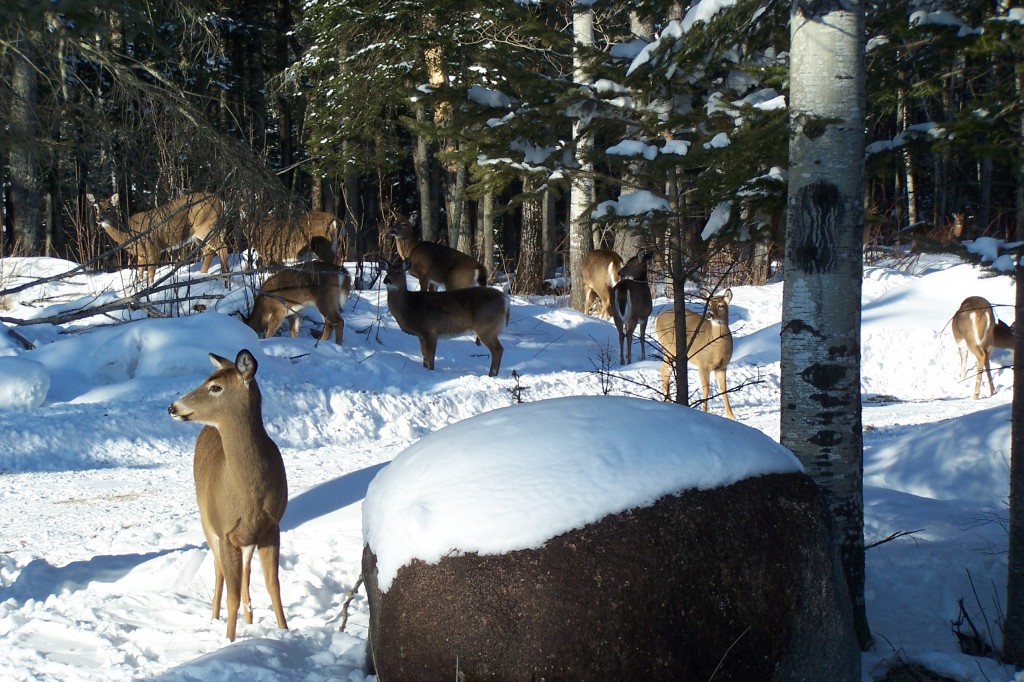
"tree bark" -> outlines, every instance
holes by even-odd
[[[45,231],[43,222],[41,181],[39,176],[38,127],[38,82],[34,63],[35,47],[31,39],[23,36],[16,41],[18,49],[12,56],[12,101],[9,113],[11,146],[8,163],[11,181],[10,202],[16,254],[31,256],[42,255],[45,239]]]
[[[593,139],[587,128],[587,122],[577,118],[573,123],[573,137],[576,142],[575,158],[578,168],[571,178],[570,201],[569,266],[570,287],[572,294],[572,306],[578,310],[584,311],[583,264],[593,249],[593,240],[590,213],[594,197],[593,165],[590,158],[593,148]],[[581,51],[594,45],[594,12],[589,6],[573,5],[573,28],[576,47],[574,51],[574,78],[576,83],[582,85],[589,82],[589,75],[585,72]]]
[[[513,289],[514,293],[525,294],[535,294],[540,291],[542,278],[541,274],[542,252],[541,239],[544,216],[543,199],[537,191],[539,183],[534,179],[526,177],[523,181],[523,190],[526,197],[521,206],[522,219],[520,249]]]
[[[860,363],[860,335],[864,161],[864,4],[862,0],[794,0],[791,13],[791,53],[790,164],[781,341],[781,443],[796,454],[809,474],[822,489],[833,516],[836,537],[853,607],[854,628],[863,649],[872,645],[864,601],[863,470]]]
[[[434,211],[431,164],[428,142],[424,136],[417,134],[413,151],[413,158],[416,182],[419,198],[419,222],[423,241],[433,242],[437,240],[438,233],[436,212]],[[417,122],[422,124],[426,118],[423,103],[415,103],[415,113]]]
[[[1017,667],[1024,666],[1024,362],[1013,362],[1014,385],[1011,412],[1011,460],[1010,464],[1006,609],[1003,627],[1003,656]],[[1018,257],[1015,286],[1015,312],[1017,319],[1024,320],[1024,271]],[[1018,183],[1015,228],[1015,239],[1020,240],[1024,235],[1024,183]],[[1017,153],[1018,175],[1024,172],[1024,136],[1024,115],[1018,119],[1018,149]],[[1024,324],[1014,325],[1014,358],[1024,358]],[[1018,74],[1015,79],[1015,87],[1019,97],[1024,95],[1024,75]]]

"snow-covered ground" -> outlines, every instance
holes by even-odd
[[[418,341],[397,329],[380,290],[358,291],[346,305],[345,347],[283,336],[261,341],[231,313],[246,306],[253,292],[240,277],[228,291],[214,283],[190,282],[192,295],[205,295],[206,313],[157,319],[134,313],[125,325],[101,314],[63,325],[19,325],[14,330],[37,347],[28,352],[9,334],[0,334],[0,618],[0,678],[7,680],[363,680],[368,603],[360,592],[353,600],[345,632],[339,631],[345,597],[358,578],[362,544],[361,503],[375,474],[406,447],[439,428],[496,408],[570,395],[658,396],[658,360],[618,368],[614,326],[563,307],[558,299],[513,299],[500,376],[487,378],[488,353],[467,337],[440,341],[435,372],[421,368]],[[962,680],[1011,680],[1013,670],[960,653],[951,628],[961,597],[975,624],[994,633],[1004,594],[1011,377],[1009,353],[996,353],[996,396],[972,401],[973,378],[962,381],[948,321],[964,296],[983,295],[996,305],[999,318],[1012,322],[1013,285],[1007,277],[988,277],[972,266],[934,257],[900,268],[866,267],[864,284],[863,371],[865,443],[865,532],[868,543],[904,530],[912,533],[868,550],[866,595],[876,649],[864,655],[864,679],[878,678],[895,661],[918,662]],[[277,631],[257,563],[253,570],[254,625],[240,624],[236,643],[226,641],[224,623],[209,619],[213,566],[202,535],[192,482],[192,448],[199,426],[172,421],[166,407],[210,373],[209,351],[232,358],[243,346],[257,353],[266,427],[283,450],[291,498],[282,523],[281,584],[290,631]],[[736,345],[729,376],[733,407],[740,421],[778,439],[780,284],[735,288],[730,314]],[[43,319],[62,311],[113,300],[129,284],[130,273],[84,273],[0,299],[0,318]],[[2,259],[0,289],[69,270],[75,264],[49,259]],[[553,450],[572,450],[571,429],[550,429]],[[643,448],[661,442],[645,438],[643,424],[626,424]],[[178,316],[181,303],[156,306]]]

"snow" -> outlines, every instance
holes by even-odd
[[[27,395],[19,406],[0,408],[0,490],[6,511],[0,521],[0,679],[81,682],[95,680],[373,680],[363,672],[368,606],[361,591],[353,601],[345,632],[338,631],[345,596],[358,579],[363,543],[363,501],[373,478],[410,446],[450,448],[466,420],[504,408],[498,415],[543,410],[556,398],[596,396],[573,404],[613,405],[614,396],[658,397],[658,360],[620,367],[610,359],[617,340],[613,324],[556,306],[557,297],[514,298],[500,377],[486,378],[487,354],[468,336],[440,341],[435,372],[422,369],[418,341],[397,329],[379,289],[356,291],[345,306],[345,346],[314,342],[308,321],[301,337],[259,340],[231,314],[253,294],[239,274],[230,292],[192,270],[192,289],[208,295],[208,313],[101,326],[130,315],[94,315],[71,323],[19,325],[16,332],[38,347],[27,352],[14,338],[0,332],[0,396]],[[973,682],[1014,680],[1012,669],[960,653],[950,627],[961,597],[975,623],[997,632],[997,605],[1005,604],[1009,421],[1012,380],[1009,352],[996,351],[993,366],[997,394],[971,401],[972,375],[963,381],[948,321],[964,296],[984,295],[1006,323],[1013,321],[1011,280],[938,255],[865,268],[862,346],[865,441],[865,538],[870,544],[903,530],[914,532],[867,550],[866,604],[877,646],[863,656],[865,680],[877,679],[896,661],[927,663],[933,670]],[[267,430],[281,448],[289,475],[290,501],[282,523],[281,582],[290,631],[277,630],[258,565],[253,568],[254,624],[240,624],[236,643],[226,641],[224,623],[209,619],[213,566],[199,523],[192,480],[192,447],[200,426],[173,422],[166,407],[209,374],[208,352],[231,357],[243,346],[257,354]],[[728,372],[732,406],[743,424],[777,442],[779,427],[779,322],[783,284],[733,287],[731,317],[736,349]],[[55,309],[132,288],[132,272],[86,273],[0,297],[0,320],[45,320]],[[579,455],[580,431],[558,410],[532,432],[547,445],[545,467]],[[54,259],[1,259],[0,285],[7,288],[76,267]],[[658,462],[665,435],[632,419],[620,428],[636,462]],[[696,424],[738,429],[716,416],[689,415]],[[44,367],[50,384],[41,405],[43,375],[12,358]],[[504,439],[485,436],[485,449],[509,447]],[[670,303],[657,297],[655,314]]]
[[[541,547],[548,539],[622,511],[649,506],[665,495],[687,489],[720,487],[754,476],[803,470],[793,454],[755,429],[671,404],[625,397],[579,396],[546,400],[494,410],[447,427],[418,441],[382,470],[369,487],[363,507],[364,538],[377,557],[379,588],[386,593],[399,569],[416,558],[433,564],[453,552],[491,555]],[[637,448],[635,431],[623,425],[642,425],[645,432],[644,448]]]
[[[639,190],[634,192],[624,193],[618,199],[601,202],[592,213],[592,218],[596,220],[606,215],[631,216],[637,216],[656,211],[670,212],[671,210],[667,200],[647,190]]]

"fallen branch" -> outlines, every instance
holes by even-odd
[[[897,531],[882,539],[868,544],[865,546],[865,550],[870,549],[902,537],[912,535],[916,533],[923,532],[924,528],[911,531]]]

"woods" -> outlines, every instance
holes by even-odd
[[[580,265],[590,249],[608,246],[629,254],[644,243],[658,246],[657,278],[672,281],[690,272],[713,285],[763,281],[779,269],[785,220],[789,35],[787,3],[631,3],[625,13],[617,2],[543,4],[431,2],[402,3],[278,1],[264,4],[167,0],[155,3],[100,3],[95,9],[24,2],[5,5],[0,100],[9,115],[3,134],[3,254],[52,255],[103,267],[117,264],[119,249],[95,227],[84,197],[119,195],[123,215],[153,208],[188,192],[211,191],[223,199],[231,249],[240,251],[260,221],[321,209],[339,215],[353,257],[389,256],[390,242],[380,228],[391,211],[418,214],[424,241],[444,240],[510,279],[514,291],[533,293],[564,264],[580,293]],[[867,4],[864,36],[867,109],[864,241],[880,249],[921,236],[942,239],[956,223],[964,236],[1013,234],[1017,209],[1020,112],[1013,66],[1019,23],[1014,14],[971,4],[931,13],[900,2]],[[716,210],[726,218],[704,235]],[[726,282],[714,283],[728,263]]]

